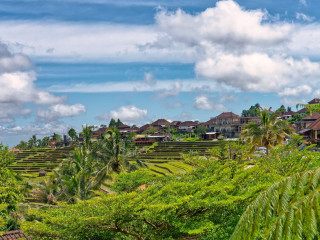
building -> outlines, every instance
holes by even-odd
[[[312,99],[312,100],[307,103],[309,104],[319,104],[320,102],[320,98],[316,98]]]
[[[281,112],[280,114],[280,118],[283,120],[288,120],[294,118],[292,117],[298,113],[292,111],[288,111],[286,112]]]
[[[298,133],[302,136],[303,136],[306,141],[309,141],[313,143],[317,143],[320,142],[320,118],[317,119],[317,120],[312,123],[305,129],[299,131]]]
[[[258,124],[261,120],[257,117],[240,117],[239,115],[235,114],[232,112],[224,112],[216,117],[209,120],[209,121],[203,124],[207,127],[207,131],[216,132],[219,134],[217,135],[221,134],[225,137],[230,138],[236,138],[240,137],[240,136],[243,126],[249,123],[253,122]]]
[[[196,128],[199,124],[199,122],[197,121],[187,121],[180,123],[178,127],[178,130],[182,132],[192,132],[192,130],[196,129]]]
[[[309,129],[309,126],[313,123],[318,119],[320,118],[320,113],[314,112],[312,114],[307,116],[303,118],[297,123],[296,122],[297,130],[300,131],[305,129]]]
[[[214,129],[212,129],[212,130],[221,134],[225,137],[230,138],[238,137],[240,136],[241,128],[239,128],[241,124],[240,121],[240,116],[231,112],[224,112],[222,113],[216,117],[216,121],[214,125]]]

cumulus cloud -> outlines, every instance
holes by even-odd
[[[196,64],[196,71],[199,75],[213,79],[219,82],[224,83],[245,91],[252,91],[265,92],[278,91],[281,87],[293,84],[309,77],[320,77],[320,64],[306,59],[299,61],[292,58],[284,58],[280,56],[273,56],[271,57],[266,54],[256,53],[238,56],[229,54],[227,55],[222,55],[218,58],[208,58]]]
[[[136,123],[146,119],[148,112],[146,109],[140,109],[133,105],[128,105],[130,106],[122,106],[118,109],[116,110],[112,110],[98,117],[99,120],[104,121],[108,121],[112,118],[115,119],[119,119],[123,122],[130,123]]]
[[[32,111],[24,106],[25,103],[44,104],[56,104],[65,101],[65,97],[56,96],[42,89],[40,89],[35,86],[36,76],[35,72],[31,68],[33,65],[29,58],[23,55],[12,53],[5,44],[0,43],[0,122],[5,123],[9,123],[14,121],[16,116],[28,116]]]
[[[311,17],[305,14],[301,13],[297,12],[299,13],[296,13],[296,19],[310,22],[314,20],[314,17]]]
[[[278,93],[279,96],[284,97],[294,97],[307,96],[311,94],[313,90],[310,86],[306,85],[302,85],[294,88],[286,88],[282,91]]]
[[[29,58],[23,55],[19,54],[12,54],[8,49],[6,45],[2,43],[0,43],[0,72],[13,72],[22,69],[27,69],[31,67],[32,65],[32,63]]]
[[[4,73],[0,75],[0,102],[13,102],[20,103],[33,102],[37,104],[52,104],[64,102],[65,98],[63,97],[59,97],[49,93],[49,92],[36,88],[34,82],[36,79],[36,74],[32,71],[22,72],[21,70],[16,72]]]
[[[164,32],[163,36],[154,42],[154,47],[162,44],[158,42],[164,39],[168,48],[178,44],[192,48],[196,52],[195,69],[198,76],[211,80],[219,85],[225,85],[242,91],[263,92],[276,92],[285,87],[295,87],[302,79],[312,82],[315,87],[319,84],[320,70],[320,62],[314,62],[306,57],[300,59],[295,57],[299,51],[306,52],[305,48],[309,47],[308,41],[312,42],[311,46],[320,52],[319,44],[315,40],[320,33],[320,25],[301,25],[277,21],[264,10],[248,10],[241,7],[233,0],[218,1],[215,7],[207,9],[199,14],[193,15],[180,10],[173,12],[161,11],[156,17],[158,27]],[[300,40],[305,41],[303,45]],[[300,13],[299,18],[303,17]]]
[[[16,103],[0,103],[0,123],[11,123],[15,120],[15,116],[18,115],[27,115],[31,113],[31,109],[25,108],[22,104]]]
[[[244,10],[234,1],[229,0],[227,1],[220,1],[216,3],[216,7],[207,9],[199,14],[195,15],[191,15],[181,10],[174,12],[161,11],[156,17],[159,28],[175,41],[181,42],[190,46],[198,46],[202,44],[217,44],[228,49],[237,49],[255,45],[264,47],[280,43],[288,40],[288,35],[293,28],[288,24],[283,23],[273,24],[262,24],[263,20],[268,19],[268,12],[259,10]]]
[[[47,109],[42,108],[38,109],[38,114],[37,112],[38,117],[41,121],[48,122],[54,121],[60,118],[71,117],[76,116],[87,111],[84,105],[80,104],[69,105],[61,104],[56,104],[58,105],[53,105],[51,106]]]
[[[221,103],[216,103],[208,98],[209,97],[202,95],[204,96],[200,96],[196,97],[194,104],[194,107],[199,110],[214,110],[221,111],[225,111],[228,109]]]

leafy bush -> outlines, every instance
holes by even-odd
[[[111,187],[112,190],[118,192],[130,192],[134,190],[138,187],[144,184],[147,184],[155,180],[155,176],[148,170],[143,169],[128,173],[121,173],[116,177],[116,181],[115,182]]]

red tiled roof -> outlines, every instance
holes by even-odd
[[[131,127],[127,125],[126,125],[121,125],[116,128],[121,129],[126,129]]]
[[[174,121],[170,123],[170,126],[177,126],[181,124],[181,121]]]
[[[319,118],[309,126],[308,129],[313,130],[320,130],[320,118]]]
[[[300,109],[298,112],[297,110],[297,114],[306,113],[310,112],[309,111],[309,109],[305,108]]]
[[[302,119],[304,120],[315,120],[320,118],[320,113],[316,112],[311,113],[313,114],[307,116]]]
[[[292,111],[288,111],[286,112],[281,112],[281,116],[288,115],[294,115],[297,113]]]
[[[167,120],[163,119],[158,119],[158,120],[152,123],[151,125],[156,126],[162,126],[168,124],[170,124]]]
[[[213,118],[211,119],[206,122],[202,123],[202,125],[208,125],[216,123],[216,119]]]
[[[104,134],[105,134],[105,133],[107,129],[106,127],[102,127],[104,128],[100,128],[93,134],[96,135],[100,136]]]
[[[20,231],[22,230],[13,230],[15,231],[11,231],[4,233],[1,237],[0,235],[0,240],[10,240],[23,239],[27,239],[27,237]]]
[[[146,124],[142,126],[139,128],[139,131],[142,131],[146,130],[151,126],[153,125],[150,124]]]
[[[196,126],[200,124],[198,122],[188,121],[184,121],[186,122],[182,122],[179,126]]]
[[[315,104],[320,103],[320,98],[316,98],[312,99],[312,100],[307,103],[309,104]]]
[[[218,118],[239,118],[239,115],[235,114],[232,112],[225,112],[221,113],[221,114],[216,117]]]

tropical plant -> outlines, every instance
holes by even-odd
[[[320,219],[319,202],[320,204],[320,167],[314,170],[298,173],[275,184],[258,196],[255,201],[249,205],[240,220],[232,236],[231,240],[262,239],[295,239],[299,240],[306,239],[318,239],[319,235]]]
[[[10,215],[17,210],[17,204],[21,201],[23,197],[22,192],[22,180],[20,176],[16,175],[13,171],[6,168],[12,163],[14,158],[14,154],[7,149],[9,148],[4,146],[0,144],[0,236],[2,231],[14,230],[18,226],[16,222]]]
[[[263,110],[265,111],[260,112],[260,118],[261,122],[259,124],[255,123],[249,123],[243,127],[243,129],[241,133],[241,137],[244,141],[252,146],[251,153],[255,151],[257,147],[266,147],[267,151],[267,155],[269,155],[269,151],[275,146],[283,143],[284,138],[289,136],[294,133],[294,129],[285,121],[279,120],[275,114],[270,114],[267,110]]]
[[[93,144],[91,140],[93,132],[91,127],[86,125],[83,129],[81,133],[80,133],[83,139],[82,145],[87,149],[85,150],[91,151],[93,146]]]
[[[128,159],[134,156],[135,152],[128,149],[130,142],[122,140],[120,133],[117,129],[113,130],[108,130],[106,133],[98,143],[97,150],[97,156],[100,160],[100,161],[103,166],[101,170],[100,169],[100,174],[104,175],[111,172],[119,173],[129,166]]]
[[[78,140],[77,134],[74,128],[71,128],[68,132],[68,134],[72,141],[74,142]]]
[[[300,108],[307,108],[309,110],[310,114],[313,112],[320,112],[320,103],[316,104],[297,104],[297,106],[295,107]]]

